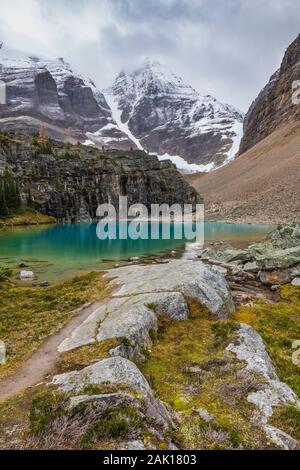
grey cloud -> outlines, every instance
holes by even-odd
[[[298,0],[118,0],[36,0],[30,0],[30,4],[39,5],[40,16],[37,20],[41,26],[38,30],[16,32],[3,13],[0,27],[6,42],[20,43],[22,49],[30,48],[30,52],[42,53],[42,44],[46,44],[45,53],[64,57],[84,73],[91,76],[99,87],[106,87],[113,81],[120,69],[136,66],[146,55],[159,60],[190,83],[203,94],[211,94],[224,101],[246,110],[261,88],[279,65],[286,47],[299,34],[300,12]],[[14,8],[21,0],[10,0],[10,8]],[[14,14],[18,15],[18,6]]]

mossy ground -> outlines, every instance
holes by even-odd
[[[161,328],[145,363],[138,364],[158,397],[168,404],[178,417],[178,424],[172,437],[180,448],[189,449],[210,449],[253,448],[268,447],[268,442],[263,434],[253,428],[249,422],[249,417],[253,410],[251,405],[247,401],[245,391],[238,388],[248,380],[250,385],[246,385],[246,391],[251,387],[255,387],[255,378],[241,378],[242,371],[244,364],[236,360],[231,354],[224,351],[226,347],[233,339],[237,324],[230,320],[221,323],[214,320],[205,309],[194,302],[190,302],[191,319],[175,323],[164,319],[161,323]],[[199,416],[196,410],[202,407],[215,417],[214,421],[206,422]]]
[[[12,369],[27,358],[41,343],[45,338],[59,330],[73,316],[77,309],[86,303],[104,298],[107,294],[106,288],[107,284],[100,273],[93,272],[45,289],[40,287],[18,287],[8,280],[0,283],[0,338],[5,342],[7,350],[7,364],[0,367],[0,377],[13,370]]]
[[[280,407],[275,410],[270,420],[271,424],[281,429],[288,434],[300,442],[300,410],[293,406],[287,407]]]
[[[95,402],[88,404],[79,404],[76,409],[70,410],[68,406],[69,399],[72,393],[59,392],[55,387],[42,385],[29,389],[19,396],[0,404],[0,449],[18,449],[22,450],[49,449],[69,450],[67,449],[115,449],[116,443],[136,438],[141,435],[146,439],[150,423],[143,415],[143,402],[142,397],[125,388],[104,384],[100,386],[87,385],[81,393],[89,395],[118,392],[122,390],[130,395],[135,402],[126,401],[126,397],[120,405],[111,405],[104,406]],[[153,440],[153,436],[149,436],[149,441]]]
[[[215,322],[206,311],[194,302],[190,302],[191,317],[188,321],[173,323],[164,319],[151,351],[148,355],[146,363],[139,365],[159,398],[168,403],[173,410],[179,414],[179,425],[173,437],[180,447],[192,449],[243,448],[271,448],[272,446],[261,432],[250,424],[250,418],[253,414],[254,408],[247,401],[247,395],[258,388],[262,382],[259,377],[245,375],[244,364],[225,351],[226,345],[234,339],[234,332],[240,322],[244,322],[254,327],[263,338],[279,376],[286,383],[300,396],[300,367],[292,362],[292,343],[300,337],[300,289],[288,285],[281,288],[281,298],[279,303],[256,302],[250,306],[240,306],[230,320],[223,322]],[[291,407],[275,410],[272,423],[287,432],[296,439],[300,439],[299,422],[299,411]],[[199,418],[195,410],[202,407],[215,417],[214,421],[208,423]]]
[[[53,224],[56,222],[55,218],[47,215],[42,214],[35,210],[28,208],[23,207],[15,213],[5,218],[0,218],[0,228],[15,226],[39,225],[48,224]]]
[[[174,411],[176,426],[171,438],[181,449],[267,449],[274,448],[263,433],[249,421],[255,409],[247,400],[247,395],[261,385],[260,378],[245,375],[244,363],[237,360],[234,355],[226,351],[226,346],[235,339],[235,332],[240,322],[250,324],[260,333],[281,379],[289,385],[300,396],[300,367],[292,363],[292,342],[300,338],[300,289],[289,286],[282,287],[280,303],[255,302],[252,306],[239,306],[231,319],[223,322],[216,321],[205,309],[195,302],[189,301],[191,318],[181,322],[173,322],[165,318],[161,319],[159,332],[153,339],[152,351],[146,351],[146,361],[138,364],[157,396]],[[0,336],[6,335],[10,358],[7,369],[13,367],[40,344],[42,340],[70,318],[74,309],[86,302],[106,295],[106,283],[97,273],[92,273],[48,289],[15,287],[8,281],[2,282],[0,307]],[[47,428],[51,420],[64,417],[62,401],[66,398],[53,392],[54,402],[49,403],[49,395],[42,390],[38,397],[39,391],[27,391],[24,396],[11,400],[0,406],[0,444],[5,448],[10,445],[11,437],[8,430],[16,428],[17,448],[28,447],[40,448],[42,442],[23,438],[29,430],[35,435]],[[96,420],[77,444],[75,448],[114,448],[115,442],[132,435],[141,424],[139,415],[128,409],[116,413],[111,409],[100,423]],[[97,360],[107,357],[109,349],[116,346],[117,342],[109,340],[80,348],[62,355],[57,366],[58,372],[82,368]],[[275,409],[270,422],[295,438],[300,440],[299,411],[293,407]],[[109,393],[115,390],[105,385],[98,387],[86,386],[85,394]],[[197,412],[200,407],[208,411],[215,419],[209,422],[204,421]],[[165,447],[167,442],[161,442],[156,445]],[[147,429],[143,429],[143,437],[147,435]],[[32,410],[43,410],[37,413]]]
[[[81,347],[74,350],[69,351],[62,353],[56,366],[56,373],[62,373],[73,370],[79,370],[90,365],[94,362],[99,361],[104,358],[109,357],[109,351],[114,348],[118,346],[119,342],[115,339],[109,339],[101,342],[97,342],[93,344]]]
[[[280,379],[288,384],[300,398],[300,366],[293,363],[292,358],[293,350],[292,345],[295,340],[300,340],[300,288],[294,287],[290,285],[282,286],[280,294],[281,300],[277,303],[268,304],[270,303],[257,302],[248,307],[239,307],[234,315],[233,319],[239,322],[246,323],[252,326],[262,337],[266,344],[268,352],[274,364]]]

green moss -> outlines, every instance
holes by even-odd
[[[6,267],[0,267],[0,283],[7,280],[11,277],[13,273],[11,269]]]
[[[21,361],[26,359],[41,343],[46,337],[54,333],[64,325],[74,314],[79,307],[88,302],[101,299],[107,294],[106,287],[107,283],[99,273],[93,272],[45,289],[38,287],[24,287],[16,286],[9,282],[1,283],[0,288],[1,292],[0,301],[0,338],[5,342],[7,349],[7,365],[1,366],[0,375],[6,374]]]
[[[210,313],[195,301],[189,301],[190,317],[187,321],[175,322],[163,318],[155,341],[145,363],[140,363],[139,366],[159,398],[168,404],[181,418],[172,435],[173,440],[183,449],[260,448],[268,447],[265,436],[252,428],[250,417],[253,412],[253,407],[247,401],[247,396],[239,392],[237,388],[241,380],[238,375],[245,365],[225,351],[227,344],[232,341],[238,324],[231,320],[220,322],[216,322]],[[196,412],[197,408],[204,408],[215,417],[214,422],[205,423]],[[231,385],[237,397],[233,403],[233,394],[228,390]]]
[[[39,434],[45,431],[51,422],[55,419],[65,415],[66,414],[64,404],[64,396],[50,389],[45,389],[37,394],[33,399],[31,404],[30,411],[30,431],[35,434]]]
[[[281,287],[281,300],[277,303],[270,304],[270,303],[257,302],[251,307],[239,307],[234,317],[235,320],[251,325],[262,337],[266,343],[268,352],[272,360],[281,379],[289,385],[299,397],[300,395],[300,367],[292,363],[292,353],[293,355],[292,342],[300,338],[300,289],[289,285]]]
[[[120,344],[121,343],[126,347],[131,347],[131,342],[129,338],[124,336],[119,339],[120,340]]]
[[[93,384],[87,384],[82,391],[82,394],[87,395],[94,395],[99,394],[101,393],[101,389],[99,385]]]
[[[271,417],[270,422],[273,425],[281,429],[293,437],[300,442],[300,410],[293,406],[289,406],[287,407],[280,407],[274,410],[273,416]]]
[[[63,373],[72,370],[78,370],[90,365],[92,363],[96,361],[109,357],[109,351],[114,348],[118,346],[119,342],[115,339],[109,339],[101,342],[97,342],[93,344],[84,346],[61,354],[58,362],[56,366],[56,373]]]
[[[81,439],[80,444],[80,448],[87,449],[93,447],[98,441],[110,439],[123,439],[127,438],[129,434],[141,425],[141,420],[140,415],[137,410],[129,406],[124,408],[109,408],[103,415],[101,419],[91,424]]]
[[[214,343],[219,346],[224,345],[224,343],[228,341],[228,338],[232,337],[232,335],[237,328],[237,324],[234,322],[230,320],[226,320],[221,322],[219,321],[212,323],[211,327],[213,332],[215,335],[216,342]]]

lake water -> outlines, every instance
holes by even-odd
[[[181,256],[185,249],[187,242],[183,240],[176,240],[172,238],[168,240],[99,240],[96,234],[96,224],[83,224],[19,228],[10,229],[0,232],[0,265],[10,266],[15,270],[21,262],[25,264],[36,273],[36,279],[40,281],[47,280],[51,282],[82,272],[110,267],[119,262],[126,261],[132,257],[163,255]],[[205,228],[205,243],[222,241],[238,246],[247,242],[261,241],[270,230],[270,226],[258,225],[249,225],[217,223],[206,223]]]

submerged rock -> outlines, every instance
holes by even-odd
[[[34,277],[34,272],[32,271],[28,271],[22,270],[24,271],[21,271],[19,276],[20,278],[20,280],[24,280],[33,279]]]

